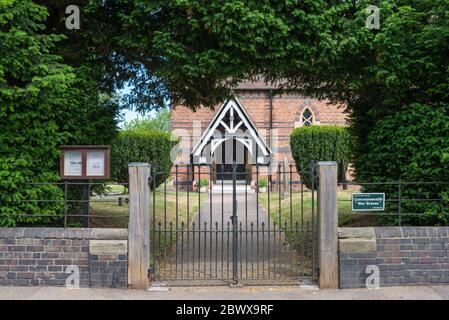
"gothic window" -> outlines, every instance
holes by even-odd
[[[310,108],[306,107],[302,112],[300,120],[301,126],[311,126],[314,122],[314,116],[312,111]]]

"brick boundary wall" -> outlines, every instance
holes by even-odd
[[[380,286],[427,285],[449,284],[449,227],[378,227],[374,228],[339,228],[339,272],[340,288],[365,288],[367,277],[373,273],[367,271],[367,266],[374,265],[379,268],[380,280]]]
[[[67,278],[72,274],[68,266],[75,266],[79,268],[80,282],[80,287],[105,287],[126,288],[128,281],[127,269],[128,265],[128,247],[127,243],[128,235],[127,229],[47,228],[0,228],[0,286],[65,286]]]

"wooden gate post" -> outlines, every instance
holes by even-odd
[[[318,283],[320,288],[339,288],[338,259],[338,218],[337,195],[337,163],[332,161],[323,161],[317,163],[317,172],[319,180],[318,193],[318,253],[319,279]]]
[[[150,223],[149,218],[150,198],[149,181],[151,166],[147,163],[129,163],[129,216],[128,239],[128,286],[132,289],[147,289],[150,284],[148,275],[150,251]]]

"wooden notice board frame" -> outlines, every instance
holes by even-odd
[[[61,180],[106,180],[110,178],[110,146],[96,145],[89,145],[85,146],[81,145],[76,145],[68,146],[64,145],[60,147],[61,151],[60,160],[60,176]],[[87,175],[87,163],[88,153],[93,151],[102,152],[104,153],[104,175]],[[67,152],[72,152],[77,151],[81,153],[81,175],[65,175],[65,156]]]

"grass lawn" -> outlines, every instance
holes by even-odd
[[[107,199],[111,201],[104,201],[104,199],[92,199],[90,203],[90,214],[102,216],[90,218],[90,227],[117,228],[127,228],[128,224],[129,206],[124,200],[120,207],[117,199]],[[176,223],[176,192],[172,191],[167,191],[164,197],[164,192],[163,187],[159,187],[155,193],[155,210],[153,213],[153,192],[150,193],[150,216],[151,226],[153,226],[153,216],[155,219],[156,230],[160,222],[162,229],[166,222],[168,230],[170,222]],[[178,220],[179,226],[183,220],[186,224],[189,212],[189,221],[195,215],[198,210],[198,194],[194,192],[190,192],[178,191]],[[120,193],[124,192],[123,186],[115,185],[111,185],[111,190],[115,193]],[[200,200],[200,205],[202,205],[206,199],[206,195],[202,194]],[[128,194],[122,194],[122,198],[128,198]],[[189,209],[187,212],[187,205]],[[97,202],[96,200],[102,200]]]
[[[312,191],[304,191],[303,193],[294,191],[290,194],[286,193],[284,197],[280,197],[278,192],[271,192],[269,198],[267,193],[263,193],[259,194],[259,203],[269,212],[272,223],[276,223],[278,229],[280,223],[288,239],[288,243],[292,243],[294,248],[300,249],[304,250],[304,245],[310,251],[312,247]],[[338,201],[339,223],[347,223],[352,221],[354,215],[351,211],[351,194],[357,191],[356,189],[344,190],[339,188],[337,197]],[[314,192],[314,222],[316,227],[317,219],[317,192]],[[298,231],[295,230],[298,225]]]
[[[291,195],[287,193],[283,199],[281,195],[281,201],[279,202],[280,197],[278,192],[270,192],[270,203],[268,206],[268,193],[259,193],[259,199],[260,203],[266,210],[270,212],[270,217],[278,226],[280,221],[283,227],[286,221],[290,228],[290,220],[293,224],[294,227],[297,221],[301,228],[302,222],[306,225],[312,221],[312,192],[306,190],[302,193],[293,191]],[[358,192],[358,189],[343,190],[339,187],[338,194],[338,208],[340,225],[345,225],[354,219],[355,215],[351,211],[351,196],[353,192]],[[314,213],[315,223],[317,216],[317,192],[314,192],[315,209]]]
[[[90,216],[96,216],[90,218],[90,227],[97,228],[128,228],[129,205],[123,201],[123,206],[119,206],[118,201],[116,200],[112,202],[97,202],[91,199],[89,212]]]
[[[180,229],[183,222],[187,228],[187,222],[191,223],[193,218],[198,211],[198,193],[194,192],[190,192],[178,191],[178,193],[171,191],[167,191],[165,196],[163,190],[156,190],[155,206],[156,210],[154,212],[150,210],[150,221],[156,225],[156,231],[160,227],[163,231],[165,227],[168,231],[171,222],[174,230],[175,228],[176,222],[178,222],[178,229]],[[201,194],[200,199],[200,205],[202,206],[207,197],[205,194]],[[151,207],[153,206],[153,192],[150,197]],[[176,208],[178,211],[178,220],[176,220]]]

